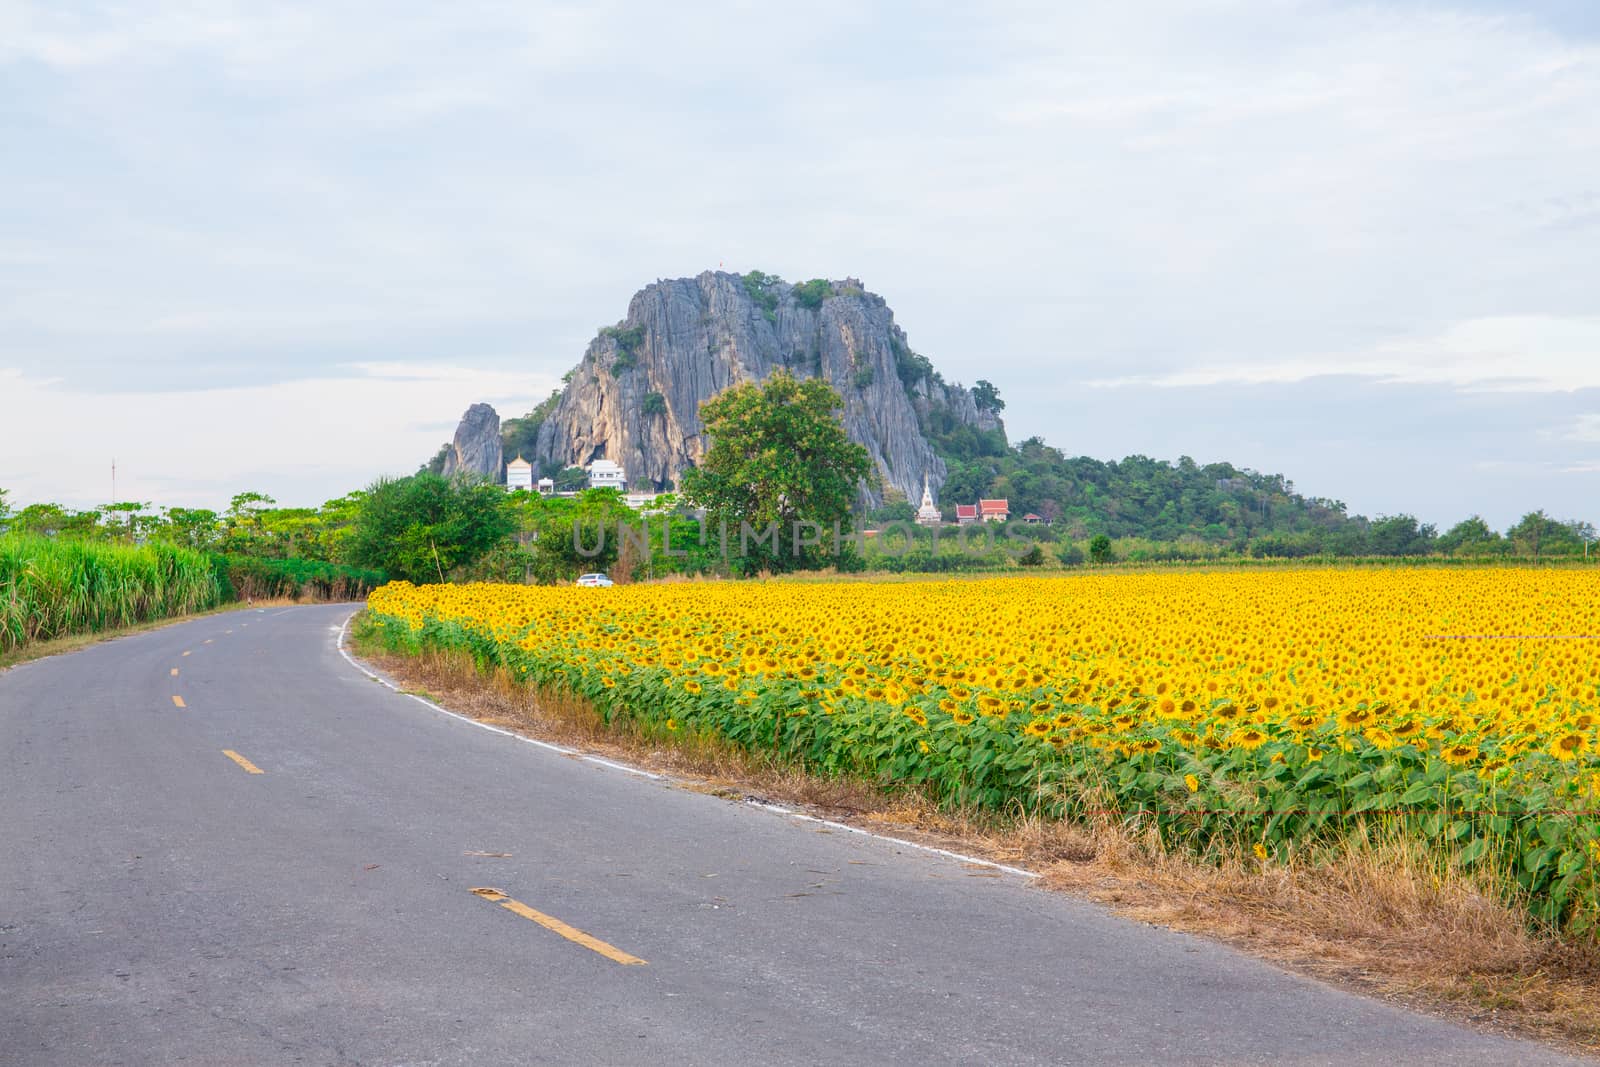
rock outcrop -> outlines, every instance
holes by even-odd
[[[484,403],[470,405],[459,423],[451,445],[445,454],[442,474],[447,478],[461,472],[499,481],[503,478],[503,462],[500,418],[493,407]]]
[[[935,423],[1004,431],[996,414],[980,409],[968,389],[944,383],[926,360],[914,353],[884,300],[851,279],[794,286],[770,276],[707,272],[694,278],[655,282],[632,297],[626,319],[596,336],[538,431],[535,462],[580,467],[604,457],[623,465],[632,487],[661,489],[676,484],[681,472],[701,459],[706,445],[699,405],[727,387],[785,369],[799,377],[823,376],[843,397],[843,422],[851,438],[867,448],[882,481],[865,493],[865,503],[875,505],[896,491],[913,502],[920,497],[925,475],[936,490],[947,474],[926,433]]]

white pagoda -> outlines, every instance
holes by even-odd
[[[520,455],[506,465],[506,491],[527,490],[533,489],[533,469],[531,464]]]
[[[941,521],[941,515],[934,502],[931,492],[927,476],[925,472],[924,487],[921,502],[916,514],[915,520],[918,524],[928,526],[938,525]]]

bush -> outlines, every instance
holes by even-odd
[[[409,580],[442,579],[458,566],[470,566],[515,531],[516,523],[505,492],[496,484],[449,479],[422,473],[404,479],[380,480],[366,491],[350,529],[344,557],[359,566]]]
[[[942,383],[942,379],[934,369],[930,360],[912,350],[898,337],[891,337],[891,344],[895,360],[897,376],[908,389],[925,380]]]
[[[333,601],[359,600],[388,580],[383,571],[304,559],[266,559],[248,556],[219,554],[212,557],[213,569],[230,599],[304,598]]]
[[[832,283],[824,279],[814,279],[795,286],[793,292],[796,300],[803,306],[813,310],[820,307],[823,301],[833,293]]]
[[[603,328],[600,332],[600,336],[611,339],[615,342],[616,354],[610,368],[612,373],[624,372],[637,366],[638,360],[637,348],[643,343],[644,331],[643,326],[628,327],[615,326]]]
[[[782,284],[782,279],[776,275],[770,275],[758,270],[753,270],[740,277],[745,291],[760,309],[764,318],[771,323],[775,323],[778,298],[776,287]]]

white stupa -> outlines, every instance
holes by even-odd
[[[506,464],[506,491],[525,490],[531,490],[533,486],[533,466],[520,455],[515,459]]]
[[[941,522],[941,515],[934,502],[931,492],[927,476],[925,472],[924,483],[924,488],[920,505],[917,512],[915,521],[919,524],[928,526],[937,525]]]

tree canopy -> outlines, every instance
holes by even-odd
[[[381,480],[371,485],[357,511],[344,548],[351,562],[415,582],[445,581],[452,570],[473,564],[513,533],[516,525],[503,489],[491,483],[441,477],[424,471],[406,478]]]
[[[826,565],[839,547],[833,540],[835,523],[842,534],[848,531],[859,488],[873,468],[865,448],[849,439],[839,418],[840,396],[821,378],[798,380],[786,372],[777,372],[760,383],[745,383],[729,389],[701,405],[701,417],[711,442],[701,465],[686,472],[682,479],[683,496],[706,511],[709,526],[739,539],[741,569],[748,573],[763,569],[777,571]],[[740,535],[746,524],[759,537],[775,525],[777,538],[750,543]]]

